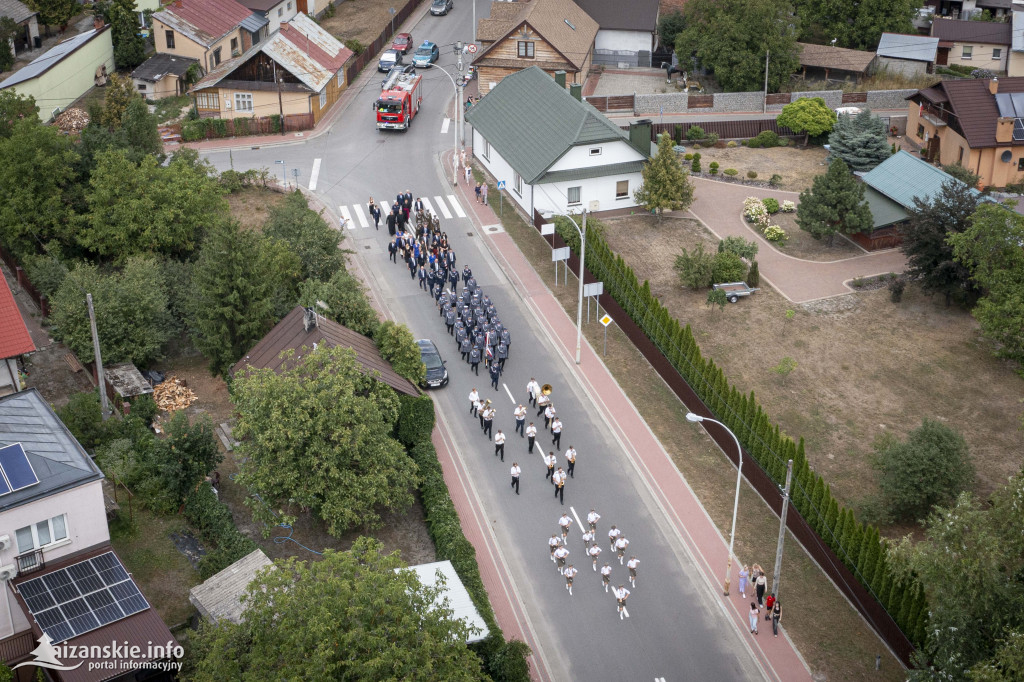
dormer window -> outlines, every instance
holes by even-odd
[[[518,48],[517,53],[519,58],[534,58],[535,54],[534,49],[536,44],[532,41],[518,41]]]

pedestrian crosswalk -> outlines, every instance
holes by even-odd
[[[423,201],[425,210],[450,221],[453,217],[466,218],[467,214],[454,194],[426,196],[418,197]],[[359,203],[351,205],[339,205],[339,211],[345,228],[351,230],[372,227],[372,221],[366,204]],[[383,200],[378,202],[382,213],[381,224],[391,209],[391,202]]]

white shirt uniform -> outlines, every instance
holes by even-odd
[[[516,420],[524,420],[527,412],[526,408],[520,405],[515,409],[514,414]]]
[[[550,468],[554,466],[556,462],[555,456],[548,455],[544,455],[544,461],[546,465]],[[553,472],[552,476],[556,475]]]
[[[537,396],[540,392],[540,387],[539,383],[534,380],[527,383],[526,389],[531,396]]]
[[[548,541],[550,551],[553,558],[553,554],[561,544],[561,539],[556,535],[551,537]]]
[[[562,529],[563,533],[567,533],[568,530],[572,523],[572,519],[567,515],[563,514],[563,516],[559,518],[558,523]]]
[[[474,401],[474,407],[478,412],[478,414],[484,414],[480,411],[483,409],[483,403],[482,403],[479,399],[479,398]]]
[[[613,528],[609,530],[608,535],[610,542],[611,547],[614,549],[615,542],[617,538],[621,535],[621,531],[617,528]]]
[[[478,391],[474,390],[472,390],[469,394],[469,399],[471,403],[475,403],[478,402],[480,397]]]
[[[494,437],[494,441],[496,445],[504,444],[506,438],[504,433],[499,431]]]
[[[537,396],[537,400],[538,406],[547,406],[550,402],[550,397],[545,395],[542,393]]]
[[[569,461],[574,461],[577,454],[575,448],[571,447],[565,452],[565,458]]]
[[[570,585],[572,580],[579,571],[574,567],[567,567],[563,572],[563,574],[566,578]]]
[[[558,486],[564,484],[565,474],[561,472],[555,471],[552,475],[552,479],[555,485]]]
[[[610,579],[610,576],[612,572],[612,568],[609,564],[605,564],[600,570],[602,577],[603,583],[607,584]]]
[[[555,414],[555,409],[550,405],[545,408],[544,415],[548,419],[552,419]]]
[[[613,592],[617,600],[623,603],[630,594],[630,591],[624,587],[619,588],[613,588]]]
[[[551,426],[552,433],[560,433],[562,429],[562,424],[561,419],[555,418]]]
[[[631,575],[635,576],[636,572],[639,563],[639,559],[631,558],[626,564],[630,571]]]
[[[587,520],[588,524],[593,528],[601,517],[599,514],[594,511],[588,513]]]
[[[629,544],[628,538],[623,537],[618,537],[615,542],[615,547],[617,551],[621,555],[625,551]]]
[[[511,467],[511,476],[514,477],[519,477],[521,473],[521,467],[515,465]]]
[[[526,426],[525,432],[527,437],[536,437],[537,432],[537,428],[533,425]]]
[[[595,565],[602,551],[600,547],[596,544],[589,547],[587,554],[591,556],[595,564]],[[610,574],[610,566],[609,569]]]
[[[592,531],[588,530],[583,534],[582,538],[584,542],[585,546],[589,546],[589,543],[594,541],[595,537]]]

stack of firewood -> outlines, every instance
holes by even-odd
[[[66,133],[79,133],[90,123],[90,117],[86,112],[78,108],[69,108],[60,114],[55,121],[56,126],[62,131]]]
[[[153,397],[158,407],[169,412],[186,408],[197,400],[196,394],[188,388],[185,381],[174,376],[168,376],[165,381],[154,387]]]

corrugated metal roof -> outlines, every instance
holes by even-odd
[[[906,209],[913,209],[915,197],[927,202],[941,192],[943,183],[956,179],[923,160],[902,150],[887,159],[863,176],[863,182]],[[972,190],[973,194],[980,195],[977,190]]]
[[[121,398],[130,398],[145,394],[153,394],[153,388],[133,363],[127,362],[104,366],[105,379]]]
[[[253,12],[246,18],[240,22],[240,27],[252,33],[256,33],[264,27],[269,25],[269,19],[261,13],[257,12]]]
[[[143,80],[150,82],[157,82],[167,75],[182,76],[192,64],[198,63],[196,59],[168,54],[156,54],[135,69],[132,73],[132,78]]]
[[[354,349],[357,360],[367,374],[376,372],[379,379],[400,393],[412,396],[420,395],[418,389],[407,379],[397,374],[388,362],[383,359],[372,340],[333,321],[320,316],[318,325],[306,331],[303,324],[304,309],[298,305],[270,331],[244,358],[234,365],[231,371],[233,376],[249,367],[258,369],[267,368],[281,372],[283,361],[280,356],[284,350],[295,350],[297,354],[302,352],[302,347],[312,351],[314,344],[326,344],[331,347],[339,346]]]
[[[578,70],[582,67],[593,46],[599,25],[581,8],[571,0],[532,0],[528,2],[509,3],[522,6],[513,23],[504,23],[487,29],[487,35],[493,35],[497,29],[505,28],[504,32],[494,38],[494,42],[477,54],[474,63],[479,63],[487,58],[488,53],[507,36],[518,31],[523,24],[530,28]]]
[[[161,11],[154,13],[153,17],[207,48],[238,27],[252,12],[236,0],[175,0],[164,6]]]
[[[547,172],[538,179],[538,184],[588,179],[597,177],[618,176],[642,172],[645,161],[633,161],[599,166],[593,166],[557,171]]]
[[[656,28],[659,11],[659,0],[630,0],[627,11],[621,0],[575,0],[578,5],[592,18],[597,22],[601,30],[626,30],[631,31],[654,32]]]
[[[48,403],[34,387],[0,398],[0,447],[16,443],[21,443],[38,478],[39,483],[0,497],[0,511],[19,506],[48,496],[58,491],[101,479],[103,475],[93,461],[55,413]]]
[[[0,359],[16,357],[36,350],[16,302],[4,276],[0,273]]]
[[[18,24],[29,19],[38,13],[18,0],[0,0],[0,17],[8,17]]]
[[[870,186],[865,186],[864,198],[867,202],[873,218],[873,228],[877,229],[901,222],[909,218],[909,213],[896,203]]]
[[[1012,14],[1011,28],[1012,26],[1012,45],[1011,49],[1015,51],[1024,51],[1024,12],[1015,10]]]
[[[466,118],[528,184],[534,184],[555,161],[574,145],[628,139],[625,133],[590,105],[577,100],[541,69],[533,66],[504,77],[490,92],[468,111]]]
[[[273,562],[258,548],[200,584],[191,588],[189,594],[189,600],[210,623],[226,619],[236,624],[241,622],[244,608],[240,598],[244,595],[249,584],[257,577],[257,573],[266,566],[272,566]]]
[[[415,572],[420,583],[426,586],[435,587],[439,585],[437,574],[440,573],[444,578],[444,590],[439,599],[447,598],[449,607],[455,620],[460,620],[472,627],[478,628],[479,632],[470,634],[467,638],[466,643],[473,643],[485,639],[489,634],[489,630],[454,568],[450,560],[411,566],[407,569]],[[398,572],[406,569],[394,569]]]
[[[935,37],[892,33],[883,33],[876,51],[877,55],[885,57],[917,61],[934,62],[938,46],[939,39]]]
[[[13,74],[0,84],[0,89],[8,88],[39,76],[68,57],[78,49],[89,42],[110,30],[108,25],[100,29],[92,29],[61,42],[34,60],[28,65]]]
[[[1011,45],[1011,23],[961,20],[938,17],[934,17],[931,28],[931,36],[937,37],[942,41],[980,43],[998,45]]]

